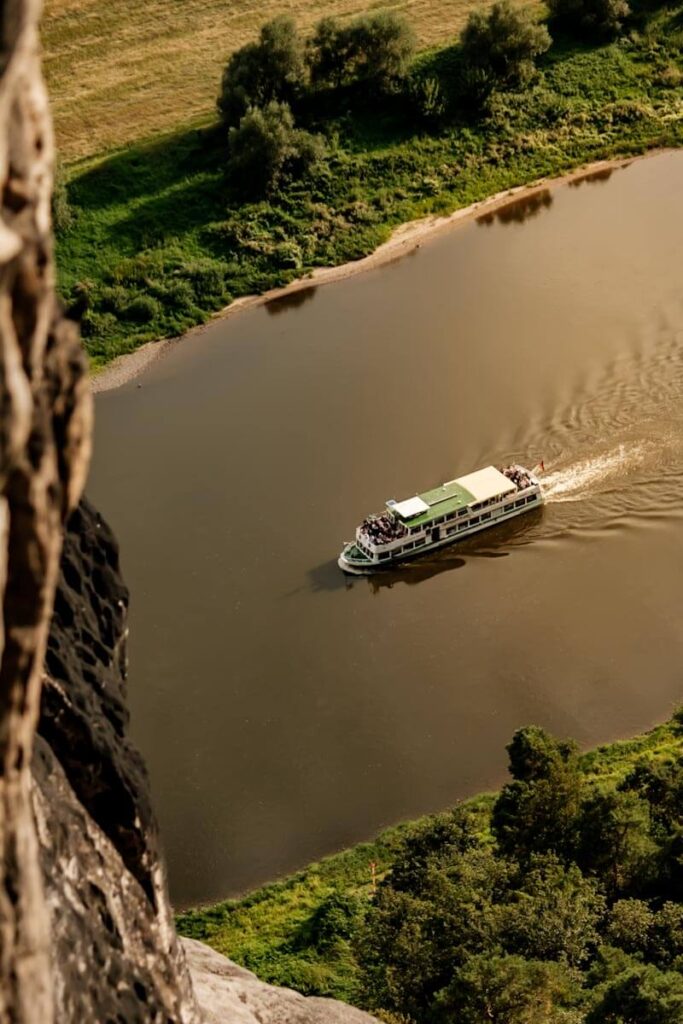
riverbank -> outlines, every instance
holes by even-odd
[[[649,152],[584,164],[571,171],[550,179],[545,178],[503,190],[487,198],[443,216],[432,215],[405,223],[394,229],[388,240],[382,243],[369,255],[338,266],[318,268],[283,287],[275,288],[261,294],[240,297],[213,315],[210,321],[191,329],[179,338],[169,338],[147,343],[133,352],[118,357],[92,376],[92,388],[95,393],[110,391],[135,379],[171,346],[191,339],[206,330],[218,320],[224,320],[250,309],[284,300],[297,293],[341,281],[377,268],[402,258],[432,239],[475,218],[491,215],[523,198],[531,199],[546,191],[602,175],[607,176],[613,171],[628,166],[635,160],[648,159],[670,150],[666,148],[656,148]]]
[[[557,179],[584,167],[683,143],[683,123],[676,11],[668,8],[647,16],[647,33],[636,33],[605,46],[586,46],[559,40],[539,63],[539,76],[524,91],[495,93],[488,109],[476,118],[427,126],[401,97],[385,97],[374,110],[353,102],[351,97],[326,98],[317,114],[313,99],[306,126],[328,136],[326,160],[304,180],[290,180],[262,200],[245,202],[226,177],[226,139],[220,127],[189,127],[168,138],[139,144],[94,165],[72,170],[67,192],[73,215],[58,236],[59,287],[71,311],[81,318],[83,336],[94,370],[157,339],[180,337],[227,306],[236,311],[255,301],[276,297],[294,283],[295,290],[360,271],[406,251],[454,213],[457,220],[491,197],[500,202],[520,188]],[[457,47],[419,56],[419,73],[448,79],[449,62],[457,58]],[[138,357],[138,367],[160,352],[151,348]]]
[[[369,904],[378,881],[390,870],[405,838],[434,818],[424,818],[417,822],[404,823],[382,832],[377,838],[327,858],[295,874],[235,900],[184,911],[176,918],[180,934],[199,939],[256,972],[262,980],[294,988],[305,993],[327,995],[359,1004],[358,982],[359,966],[353,954],[348,918],[340,908],[353,904],[360,918]],[[670,721],[634,738],[601,746],[580,756],[579,767],[586,784],[595,793],[611,793],[636,766],[655,768],[674,764],[683,754],[683,732],[680,711]],[[491,840],[491,813],[497,794],[482,794],[462,804],[471,812],[479,833],[487,845]],[[337,908],[336,918],[333,914],[326,930],[319,927],[320,917],[331,907]]]

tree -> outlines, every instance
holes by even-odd
[[[654,915],[647,903],[637,899],[623,899],[615,902],[611,909],[607,924],[606,935],[609,942],[628,953],[646,953],[650,944],[650,934],[654,921]]]
[[[460,838],[443,850],[438,840],[444,837],[443,822],[438,823],[433,851],[427,833],[423,831],[417,848],[399,850],[394,869],[380,885],[356,946],[357,960],[362,964],[364,993],[367,1005],[421,1019],[430,1011],[437,993],[451,982],[454,969],[470,955],[491,949],[496,931],[496,906],[507,890],[509,867],[495,858],[492,851],[478,844],[461,848]]]
[[[549,48],[551,40],[546,27],[537,23],[533,14],[529,10],[513,7],[509,0],[498,0],[488,12],[479,9],[472,12],[461,36],[461,49],[466,70],[486,77],[491,86],[514,87],[524,84],[532,77],[535,68],[534,60]]]
[[[305,82],[304,48],[293,18],[280,16],[262,25],[259,41],[247,44],[233,53],[223,73],[220,92],[217,103],[219,113],[224,123],[233,126],[238,124],[250,106],[263,106],[274,100],[291,103],[297,96]]]
[[[228,174],[233,183],[246,194],[260,195],[275,187],[285,179],[301,177],[323,159],[325,148],[322,138],[295,127],[292,112],[287,104],[272,101],[262,108],[252,107],[241,119],[238,127],[230,128],[229,139]]]
[[[309,41],[307,48],[307,57],[313,84],[339,88],[351,72],[351,63],[354,56],[354,41],[353,34],[348,25],[342,25],[335,17],[325,17],[317,25],[313,36]]]
[[[604,914],[605,901],[594,881],[584,878],[576,865],[565,866],[553,855],[533,858],[528,868],[522,872],[519,886],[501,912],[500,937],[507,951],[534,960],[557,960],[573,968],[581,965],[599,941],[598,926]]]
[[[564,29],[585,38],[601,40],[613,39],[621,33],[624,23],[630,14],[630,9],[626,0],[547,0],[551,17]]]
[[[683,978],[677,973],[660,971],[652,965],[637,965],[625,971],[603,989],[586,1018],[586,1024],[683,1024]]]
[[[584,871],[596,874],[602,881],[611,896],[623,894],[636,884],[642,889],[654,871],[656,847],[651,837],[647,804],[633,793],[611,792],[595,794],[582,804],[578,828],[577,861]]]
[[[415,37],[411,27],[405,19],[391,12],[386,11],[368,15],[356,21],[352,26],[355,44],[354,65],[355,77],[374,84],[378,89],[386,91],[405,75],[409,61],[415,49]]]
[[[581,783],[576,748],[573,744],[558,741],[540,728],[529,727],[516,732],[508,748],[510,759],[509,769],[515,781],[503,787],[493,809],[492,827],[502,851],[510,856],[523,860],[535,853],[554,852],[566,859],[572,857],[575,848],[577,819],[580,805]]]
[[[561,1017],[554,1015],[553,1010],[572,1004],[578,995],[578,987],[570,972],[558,964],[526,959],[516,956],[492,956],[485,954],[470,958],[455,974],[449,986],[439,997],[440,1018],[446,1024],[481,1024],[485,1021],[495,1024],[550,1024]]]
[[[322,19],[308,45],[308,58],[312,82],[337,88],[346,83],[356,81],[371,84],[378,92],[390,91],[406,73],[409,61],[415,49],[415,37],[407,21],[391,12],[378,12],[344,24],[331,17]]]
[[[679,903],[665,902],[654,917],[651,933],[649,956],[659,967],[664,969],[675,968],[679,969],[683,960],[683,906]]]

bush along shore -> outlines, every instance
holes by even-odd
[[[271,982],[309,993],[336,997],[371,1011],[389,1024],[480,1024],[484,1020],[514,1024],[679,1024],[683,1018],[683,711],[678,711],[671,721],[634,740],[614,743],[580,755],[573,743],[559,741],[535,726],[517,731],[508,747],[511,781],[496,795],[484,795],[444,813],[390,829],[376,839],[326,859],[289,878],[237,900],[185,912],[176,919],[181,934],[201,939]]]
[[[410,26],[397,17],[378,13],[341,24],[325,18],[309,39],[302,39],[291,21],[282,17],[265,25],[258,40],[236,52],[228,62],[219,91],[217,123],[130,148],[91,165],[59,169],[55,212],[60,289],[70,314],[79,320],[94,368],[151,340],[181,334],[240,297],[283,286],[321,267],[343,264],[371,253],[399,224],[430,214],[446,214],[507,189],[570,170],[588,162],[679,144],[683,139],[683,6],[629,9],[623,0],[554,0],[548,27],[524,9],[510,8],[504,0],[489,11],[472,14],[458,42],[438,51],[416,54]]]

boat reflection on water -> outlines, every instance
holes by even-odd
[[[400,583],[413,585],[423,582],[446,572],[465,567],[469,560],[476,558],[504,558],[511,554],[514,549],[530,543],[538,537],[537,528],[543,520],[543,507],[528,511],[523,517],[505,522],[469,539],[464,539],[458,543],[457,548],[448,547],[429,555],[369,575],[355,576],[340,573],[335,559],[331,559],[310,570],[308,574],[311,588],[314,592],[327,591],[351,590],[356,586],[368,585],[374,594]]]
[[[476,535],[459,543],[457,548],[445,548],[430,557],[426,556],[418,560],[406,563],[391,569],[363,577],[351,577],[351,587],[354,582],[365,581],[375,594],[401,583],[413,585],[426,581],[446,572],[465,567],[471,559],[495,559],[508,557],[515,548],[525,546],[537,538],[536,530],[543,518],[543,508],[539,507],[530,511],[523,517],[503,523],[489,529],[486,534]]]

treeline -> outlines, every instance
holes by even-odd
[[[347,925],[361,974],[361,1002],[390,1024],[479,1024],[486,1020],[502,1024],[680,1024],[683,1020],[683,765],[683,761],[638,764],[616,788],[602,788],[582,774],[575,744],[557,741],[537,727],[519,730],[508,747],[512,779],[495,801],[489,835],[466,808],[430,820],[405,840],[389,874],[381,881],[368,911],[349,901]]]
[[[348,105],[379,106],[390,98],[403,104],[417,123],[431,130],[454,120],[480,117],[496,90],[518,89],[528,84],[536,75],[536,60],[552,46],[550,31],[530,9],[513,6],[509,0],[497,0],[490,9],[472,12],[462,32],[453,59],[437,72],[431,66],[425,71],[415,59],[416,37],[406,18],[384,10],[344,22],[332,17],[322,18],[309,39],[302,38],[292,17],[280,16],[263,25],[258,39],[233,53],[224,70],[217,105],[221,121],[228,130],[228,170],[232,182],[246,193],[263,194],[277,187],[283,180],[300,177],[324,163],[328,148],[326,137],[297,125],[296,120],[324,122],[326,109],[338,113],[334,103],[342,92]],[[630,13],[626,0],[549,0],[550,23],[581,38],[604,41],[617,37]]]

